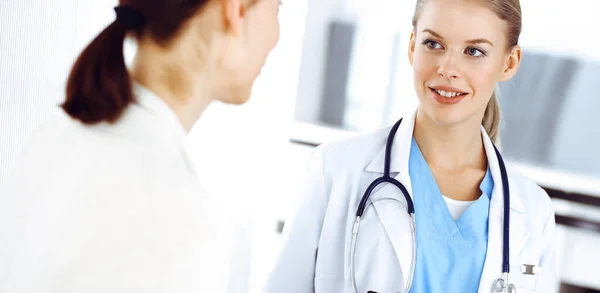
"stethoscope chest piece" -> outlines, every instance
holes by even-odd
[[[511,293],[515,293],[517,292],[516,287],[512,284],[506,284],[507,282],[502,278],[498,278],[494,283],[493,293],[494,292],[499,292],[497,293],[504,292]]]

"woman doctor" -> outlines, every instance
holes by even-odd
[[[521,13],[519,0],[417,0],[408,55],[414,70],[414,84],[420,105],[413,115],[402,120],[397,130],[386,129],[318,148],[312,157],[304,192],[305,196],[294,219],[288,224],[283,249],[265,288],[264,293],[405,292],[515,292],[555,292],[555,223],[551,201],[542,189],[511,166],[506,166],[506,173],[494,146],[497,141],[500,116],[495,90],[497,83],[511,78],[519,67],[521,56],[518,40],[521,29]],[[373,190],[360,220],[360,233],[353,239],[360,201],[371,182],[383,176],[388,167],[391,176],[404,186],[414,206],[416,229],[416,252],[413,260],[412,221],[408,214],[411,206],[399,188],[389,183],[378,184]],[[390,132],[395,133],[390,150],[390,165],[386,166],[386,145]],[[505,275],[504,255],[508,257],[509,274]],[[505,255],[505,239],[511,251]]]
[[[116,10],[116,20],[103,30],[80,55],[72,69],[61,113],[34,133],[0,196],[0,292],[59,293],[127,292],[170,293],[225,292],[227,284],[230,244],[228,226],[220,224],[228,218],[220,203],[205,193],[188,157],[182,141],[208,105],[215,100],[233,104],[243,103],[249,98],[252,85],[279,36],[278,12],[280,0],[163,0],[145,1],[121,0]],[[138,48],[134,63],[129,71],[125,66],[123,52],[124,39],[129,34],[137,40]]]

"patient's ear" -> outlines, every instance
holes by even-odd
[[[232,33],[237,36],[242,35],[242,30],[243,20],[245,12],[245,8],[241,2],[241,0],[220,0],[222,6],[223,18],[224,18],[227,31]]]

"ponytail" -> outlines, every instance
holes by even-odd
[[[62,109],[71,117],[80,121],[85,124],[93,124],[106,121],[112,123],[118,119],[132,99],[131,84],[129,75],[125,65],[123,53],[123,47],[127,29],[116,21],[102,31],[84,50],[78,58],[72,69],[67,83],[66,100],[62,105]]]
[[[158,43],[167,41],[174,37],[185,22],[195,15],[209,0],[159,0],[149,1],[119,0],[119,5],[114,8],[116,15],[116,20],[102,31],[84,50],[75,62],[68,79],[66,90],[66,101],[60,106],[68,115],[86,124],[93,124],[103,122],[115,123],[129,104],[133,102],[134,98],[132,92],[131,79],[127,70],[123,54],[123,45],[128,32],[132,32],[134,37],[148,36]]]
[[[80,121],[85,124],[93,124],[101,122],[113,123],[119,118],[125,109],[133,99],[130,77],[125,64],[123,49],[125,38],[129,30],[135,30],[139,33],[140,28],[145,24],[145,18],[138,10],[128,5],[122,5],[114,8],[118,18],[100,33],[84,50],[78,58],[71,71],[67,84],[66,99],[62,106],[63,110],[71,117]]]
[[[493,143],[498,144],[500,139],[499,132],[501,113],[497,95],[497,90],[495,89],[491,97],[485,110],[484,116],[482,122],[482,124],[488,135]]]

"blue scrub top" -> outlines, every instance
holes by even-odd
[[[431,171],[413,137],[410,153],[409,166],[415,210],[417,242],[417,259],[413,284],[410,292],[417,293],[445,292],[452,293],[459,293],[477,292],[479,286],[487,251],[489,210],[491,195],[494,185],[488,166],[486,174],[480,185],[482,196],[476,201],[455,221],[452,216]]]

